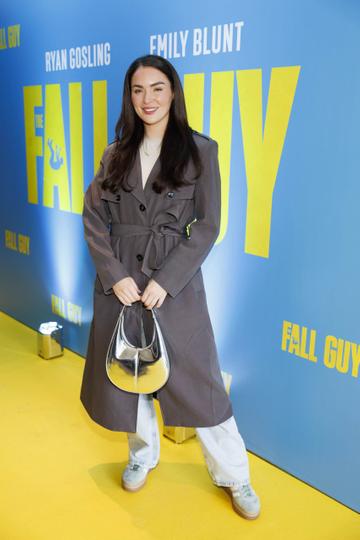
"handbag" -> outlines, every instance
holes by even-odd
[[[108,348],[106,358],[106,370],[109,380],[118,388],[127,392],[139,394],[149,394],[158,390],[167,382],[170,372],[170,363],[164,340],[154,307],[151,309],[153,325],[153,332],[152,339],[149,345],[138,347],[131,344],[127,338],[124,330],[125,308],[128,307],[124,305],[117,320]],[[141,316],[141,326],[142,336],[145,336],[143,332],[143,321]],[[142,344],[146,338],[142,337]]]

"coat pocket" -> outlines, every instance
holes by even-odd
[[[178,189],[171,191],[166,192],[166,197],[175,201],[179,199],[193,199],[194,195],[195,188],[195,184],[190,184],[179,187]]]
[[[172,216],[177,220],[179,220],[184,210],[194,198],[195,184],[183,186],[176,190],[172,191],[168,191],[165,196],[168,201],[170,201],[170,205],[166,208],[166,212]]]

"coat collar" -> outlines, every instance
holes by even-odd
[[[128,184],[133,188],[131,194],[140,202],[147,206],[149,200],[154,193],[152,189],[152,185],[157,175],[160,171],[160,158],[158,157],[154,164],[153,168],[151,170],[145,185],[145,188],[143,188],[142,181],[142,173],[141,168],[140,153],[138,148],[133,166],[130,171],[128,178]]]

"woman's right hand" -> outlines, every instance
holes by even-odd
[[[136,283],[132,277],[127,277],[122,279],[113,286],[113,290],[118,299],[126,306],[131,306],[132,302],[139,301],[141,292]]]

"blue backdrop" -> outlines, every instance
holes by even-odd
[[[357,245],[360,190],[358,144],[360,73],[357,68],[360,30],[360,4],[355,1],[234,0],[170,3],[162,0],[131,2],[62,1],[61,5],[36,1],[26,4],[14,0],[1,8],[0,48],[2,133],[0,149],[2,188],[0,223],[2,231],[1,256],[0,309],[35,329],[43,321],[56,319],[64,324],[66,346],[84,356],[92,312],[93,266],[83,239],[81,215],[83,193],[93,176],[105,145],[114,138],[114,127],[120,111],[123,77],[128,64],[136,57],[149,52],[169,57],[184,81],[190,124],[218,140],[223,189],[222,226],[218,241],[203,267],[222,369],[234,375],[231,394],[238,425],[249,449],[359,512],[360,435],[358,430],[360,345],[358,268],[360,260]]]

